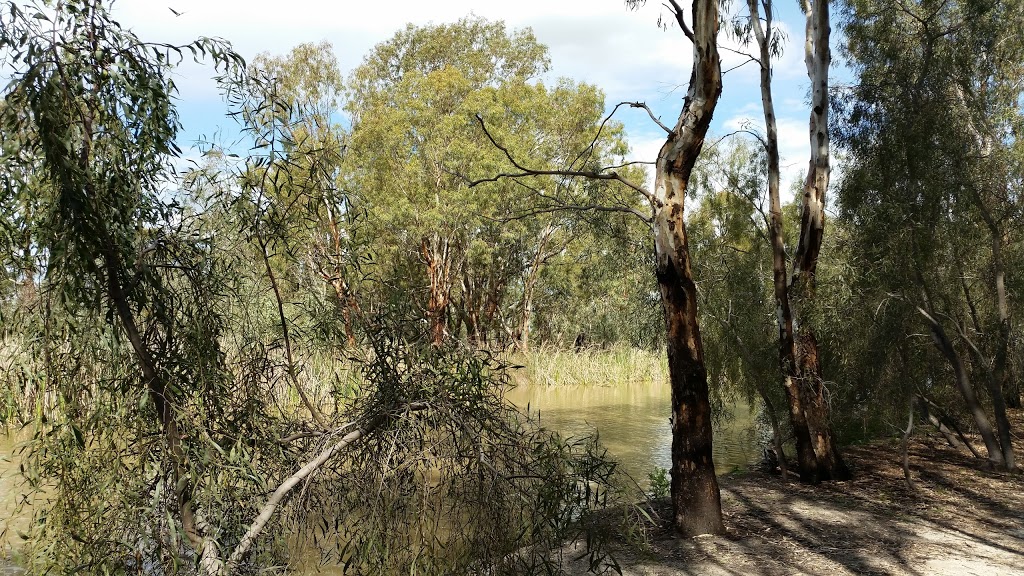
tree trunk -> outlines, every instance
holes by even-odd
[[[466,341],[474,346],[480,343],[479,325],[480,327],[479,314],[479,291],[474,281],[470,263],[468,261],[463,263],[462,284],[462,308],[460,316],[466,327]]]
[[[906,486],[912,493],[916,490],[909,467],[909,440],[914,428],[914,400],[912,394],[908,400],[908,425],[904,432],[902,440],[902,465]]]
[[[978,401],[967,371],[959,354],[948,337],[943,327],[931,313],[918,307],[919,312],[923,315],[930,325],[931,333],[936,346],[953,368],[957,385],[973,418],[987,449],[989,460],[994,466],[1000,466],[1004,464],[1002,452],[993,432],[992,426]]]
[[[349,348],[353,348],[356,343],[355,333],[353,325],[353,313],[358,311],[358,304],[342,278],[337,274],[333,276],[324,275],[325,278],[333,288],[336,296],[336,304],[342,316],[343,326],[346,336],[346,343]]]
[[[801,0],[806,16],[805,62],[812,89],[812,108],[809,121],[811,154],[802,200],[800,233],[789,285],[789,294],[792,307],[792,329],[796,350],[796,386],[790,385],[787,389],[791,404],[791,416],[799,411],[793,404],[798,401],[803,411],[816,462],[813,469],[803,470],[805,463],[810,466],[810,454],[801,455],[801,478],[811,482],[848,479],[851,475],[839,452],[831,429],[828,398],[822,379],[818,343],[809,322],[815,296],[815,274],[823,238],[825,215],[824,206],[830,175],[830,143],[828,123],[829,100],[830,28],[828,0]],[[797,416],[795,427],[804,425]]]
[[[665,316],[672,411],[672,453],[671,486],[675,530],[686,536],[723,532],[720,496],[712,455],[712,426],[707,375],[697,317],[697,295],[691,269],[684,215],[684,201],[691,172],[701,150],[716,105],[721,94],[721,70],[717,42],[719,16],[717,0],[696,0],[693,5],[693,43],[694,59],[688,91],[677,124],[660,151],[656,165],[655,196],[657,200],[654,222],[656,269]]]
[[[1005,467],[1010,470],[1015,469],[1015,460],[1006,410],[1009,403],[1004,396],[1004,390],[1009,388],[1008,352],[1011,334],[1011,323],[1005,285],[1005,271],[1002,259],[1004,236],[996,227],[992,225],[993,264],[999,326],[998,331],[998,341],[989,386]],[[1015,402],[1019,406],[1020,401],[1018,397]]]
[[[431,342],[436,345],[440,345],[448,334],[447,324],[449,303],[451,295],[451,280],[452,265],[450,256],[451,242],[447,239],[442,240],[437,238],[432,240],[425,237],[421,240],[420,252],[427,268],[429,284],[429,292],[426,313],[429,324]]]
[[[813,482],[818,480],[818,466],[804,410],[799,384],[792,312],[789,297],[786,255],[784,241],[784,227],[780,196],[780,162],[776,120],[771,89],[771,56],[770,51],[773,15],[771,2],[765,4],[765,24],[762,29],[757,0],[747,0],[751,24],[759,50],[761,96],[766,128],[766,139],[765,144],[768,160],[768,186],[770,209],[770,220],[769,224],[773,258],[773,291],[776,303],[780,369],[789,409],[790,422],[794,433],[801,478]]]
[[[960,429],[942,412],[941,408],[936,407],[940,412],[938,416],[932,413],[930,407],[935,404],[922,395],[918,397],[922,419],[926,420],[935,427],[948,443],[950,447],[957,449],[968,449],[977,459],[982,457],[964,435]]]
[[[483,308],[482,321],[482,336],[484,344],[489,344],[489,335],[493,329],[495,334],[494,339],[496,341],[500,340],[500,332],[495,328],[496,324],[495,320],[501,307],[501,303],[504,298],[505,286],[504,275],[497,272],[498,268],[496,262],[488,276],[488,288]]]
[[[1011,336],[1011,322],[1005,284],[1005,268],[1003,260],[1003,248],[1009,244],[1008,234],[1002,229],[1006,225],[997,218],[989,200],[999,195],[991,190],[991,179],[986,177],[986,184],[982,185],[984,191],[975,185],[968,186],[970,195],[981,215],[991,236],[992,254],[993,287],[995,292],[997,319],[999,324],[994,363],[988,388],[991,394],[1005,462],[1008,469],[1013,469],[1015,464],[1005,411],[1008,403],[1018,408],[1020,404],[1019,392],[1014,390],[1013,398],[1007,402],[1003,391],[1009,388],[1008,354]],[[984,119],[980,129],[972,119],[971,111],[963,90],[957,86],[952,91],[963,110],[963,117],[967,119],[966,126],[973,136],[981,158],[991,158],[993,146],[992,130],[984,125]]]
[[[342,261],[342,238],[333,207],[325,200],[325,206],[327,214],[327,221],[332,247],[332,254],[321,254],[321,258],[330,263],[331,267],[330,273],[318,262],[313,262],[320,270],[322,277],[330,282],[337,296],[343,320],[347,346],[351,348],[355,346],[356,342],[355,333],[353,325],[353,315],[359,313],[359,305],[350,287],[346,281]]]
[[[553,224],[548,223],[539,235],[538,246],[530,265],[527,275],[524,282],[519,334],[518,340],[520,349],[525,352],[529,350],[530,330],[530,324],[532,320],[534,295],[541,267],[548,259],[554,256],[558,252],[546,254],[545,249],[556,229]]]
[[[1006,371],[1006,352],[1009,338],[1008,319],[1005,308],[999,311],[1000,323],[994,366],[967,333],[966,328],[958,327],[962,340],[967,344],[976,364],[983,373],[992,403],[1003,464],[1009,470],[1015,469],[1015,460],[1012,445],[1010,427],[1006,411],[1007,407],[1003,392],[1003,383]],[[998,235],[993,237],[993,252],[997,294],[1001,295],[1003,304],[1005,304],[1005,289],[1002,284],[1003,276],[1000,263],[1001,247],[997,239]],[[961,284],[975,328],[980,333],[984,333],[964,274],[961,271]]]

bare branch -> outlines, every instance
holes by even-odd
[[[623,206],[612,206],[592,204],[587,205],[559,204],[551,207],[533,209],[516,215],[497,219],[502,222],[508,222],[523,219],[537,215],[567,211],[586,212],[614,212],[630,214],[649,224],[653,223],[653,218],[645,215],[636,209]]]
[[[669,0],[671,6],[669,6],[664,4],[662,5],[671,10],[677,22],[684,34],[691,42],[695,42],[694,35],[692,31],[686,23],[684,17],[684,12],[682,8],[676,0]]]
[[[749,59],[738,64],[722,72],[723,76],[728,73],[732,71],[736,70],[746,65],[751,63],[760,64],[760,60],[753,58],[748,55]],[[747,55],[742,52],[733,51],[740,54]],[[725,48],[721,48],[724,50],[730,50]]]
[[[637,101],[635,102],[623,102],[628,105],[632,108],[641,108],[646,110],[652,120],[668,134],[671,135],[673,131],[665,125],[657,118],[655,116],[650,108],[646,104],[642,102]],[[624,104],[622,102],[618,105]]]
[[[605,127],[610,120],[621,106],[628,103],[620,102],[608,113],[602,121],[594,137],[588,146],[584,147],[578,155],[569,164],[569,169],[572,170],[581,159],[588,159],[595,149],[598,141]]]
[[[605,172],[603,168],[595,171],[547,169],[543,170],[527,168],[516,160],[506,147],[500,144],[488,130],[482,117],[477,113],[476,118],[480,124],[485,134],[493,145],[502,151],[511,164],[521,172],[515,173],[500,173],[492,177],[471,181],[468,187],[472,187],[487,182],[495,182],[505,179],[514,179],[535,176],[555,176],[580,177],[597,180],[617,181],[639,193],[645,197],[651,205],[660,208],[664,205],[654,195],[641,185],[637,184],[615,172]]]

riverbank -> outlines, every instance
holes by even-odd
[[[619,545],[614,554],[625,576],[870,575],[956,576],[991,576],[1024,575],[1024,475],[988,470],[984,462],[948,447],[937,434],[916,436],[910,443],[910,468],[916,487],[912,492],[905,484],[898,441],[847,448],[845,456],[857,475],[853,481],[812,486],[784,481],[778,476],[754,472],[721,477],[726,535],[682,539],[660,526],[649,529],[647,548],[638,550]],[[1014,425],[1016,454],[1024,454],[1020,411]],[[657,502],[654,509],[663,519],[671,516],[670,502],[666,499]],[[570,574],[585,574],[584,561],[568,563]]]

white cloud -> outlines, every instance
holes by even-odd
[[[344,74],[348,74],[374,45],[385,40],[407,24],[448,23],[472,13],[491,20],[505,20],[510,28],[532,27],[539,40],[550,48],[553,76],[566,76],[604,88],[609,107],[622,100],[645,100],[665,124],[672,124],[681,105],[689,75],[692,47],[676,27],[661,31],[656,25],[663,8],[653,1],[636,11],[629,11],[622,0],[524,0],[509,2],[395,0],[386,2],[342,2],[323,0],[179,0],[118,0],[114,5],[114,17],[147,41],[185,43],[201,35],[226,38],[246,59],[264,51],[282,55],[299,43],[326,40],[333,44]],[[807,82],[802,57],[802,18],[793,6],[781,8],[792,12],[778,23],[790,38],[782,57],[774,64],[782,149],[789,179],[799,172],[807,140],[798,137],[806,121],[803,100]],[[720,131],[747,117],[760,118],[756,67],[750,64],[728,74],[714,129]],[[190,103],[192,108],[224,109],[210,68],[186,62],[176,72],[182,103]],[[628,126],[635,156],[653,160],[662,137],[642,111],[621,112],[620,119]],[[209,122],[216,114],[204,114],[202,118],[183,117],[190,130],[212,132],[215,127],[195,127]],[[737,65],[744,58],[724,49],[723,69]],[[726,47],[740,48],[723,32],[719,41]],[[175,17],[170,8],[182,14]]]

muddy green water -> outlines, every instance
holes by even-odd
[[[530,412],[538,416],[542,425],[566,435],[580,436],[597,431],[601,442],[624,470],[642,486],[647,487],[648,474],[656,468],[669,468],[671,443],[670,414],[670,391],[668,383],[648,383],[627,386],[523,386],[512,389],[506,397],[522,409],[529,407]],[[754,416],[746,404],[728,407],[727,416],[715,429],[713,452],[717,472],[721,474],[747,468],[760,457]]]
[[[515,388],[507,394],[507,399],[521,408],[539,416],[542,425],[568,436],[581,436],[597,431],[602,443],[628,474],[644,487],[648,484],[648,474],[657,467],[668,468],[670,463],[671,432],[669,427],[670,391],[665,383],[644,383],[630,386],[587,386],[583,387],[526,385]],[[744,404],[729,408],[729,415],[715,430],[714,455],[717,471],[721,474],[748,467],[759,457],[753,414]],[[6,539],[0,539],[0,576],[22,573],[10,560],[18,541],[13,530],[27,522],[25,515],[15,515],[14,506],[19,493],[16,441],[0,431],[0,533],[8,526]]]

